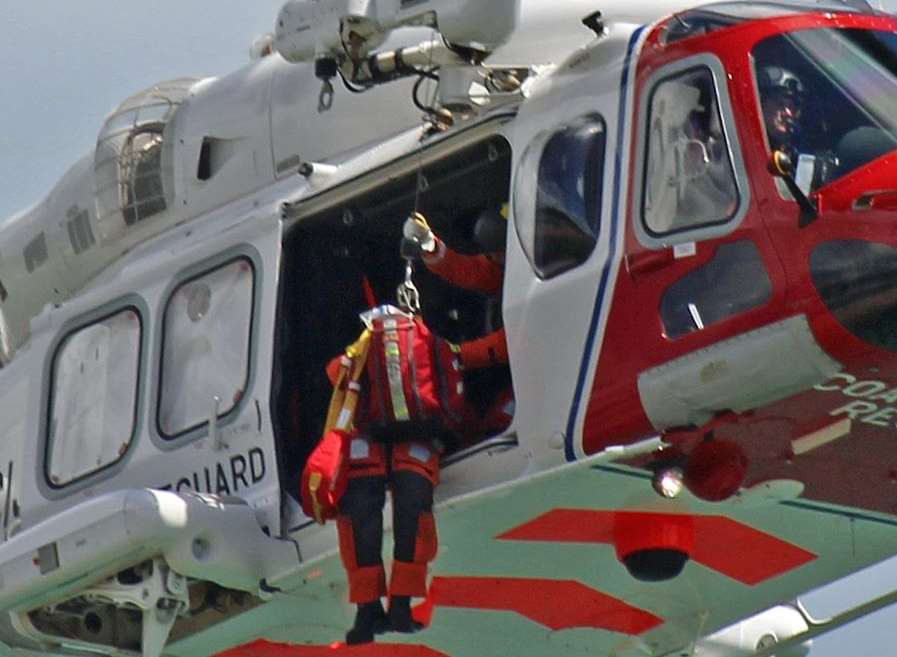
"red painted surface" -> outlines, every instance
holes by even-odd
[[[684,475],[684,481],[690,492],[700,498],[709,501],[721,501],[733,496],[744,483],[749,462],[743,449],[734,441],[723,439],[701,441],[689,454]]]
[[[328,645],[302,645],[270,642],[265,640],[257,640],[251,643],[219,653],[214,657],[329,657],[346,655],[352,657],[451,657],[443,653],[424,646],[382,643],[374,643],[352,646],[339,643]]]
[[[693,520],[695,532],[692,559],[703,565],[745,584],[754,585],[786,573],[816,559],[816,555],[795,545],[725,517],[724,516],[688,516]],[[496,537],[502,540],[539,541],[614,544],[614,528],[619,516],[626,518],[627,522],[640,522],[648,526],[659,514],[572,509],[555,509]]]
[[[440,576],[433,579],[428,597],[415,611],[415,618],[426,625],[430,623],[435,607],[451,607],[471,609],[514,612],[553,630],[577,628],[594,628],[634,635],[640,634],[662,624],[663,620],[652,614],[588,587],[578,581],[529,578],[492,577],[452,577]]]
[[[845,381],[835,380],[822,385],[825,390],[812,391],[790,399],[770,409],[764,409],[742,422],[720,429],[716,435],[734,438],[744,447],[750,461],[747,486],[773,479],[796,479],[805,484],[804,498],[830,500],[846,506],[876,510],[887,513],[897,513],[897,499],[893,474],[897,469],[897,452],[894,441],[895,431],[892,420],[889,426],[877,426],[873,414],[866,414],[853,420],[850,434],[800,456],[790,454],[793,440],[845,417],[838,409],[850,404],[869,400],[847,396],[839,389],[847,386]],[[880,374],[857,369],[850,369],[859,380],[879,380]],[[878,399],[869,403],[883,409],[893,409],[897,404]]]
[[[695,516],[696,545],[693,557],[695,561],[748,585],[755,585],[793,570],[816,559],[816,555],[795,545],[722,516]]]
[[[894,211],[897,206],[897,155],[889,153],[820,189],[817,196],[822,215],[807,227],[799,228],[797,203],[781,198],[769,169],[770,154],[764,134],[751,53],[760,41],[784,32],[814,28],[864,28],[897,31],[893,17],[819,12],[752,21],[667,44],[663,23],[654,28],[638,51],[632,94],[635,108],[641,107],[650,90],[648,81],[662,67],[680,58],[707,53],[718,59],[728,76],[727,89],[746,172],[750,199],[745,217],[730,234],[696,242],[694,256],[674,259],[670,248],[652,250],[640,243],[633,224],[640,220],[641,199],[636,197],[637,185],[632,185],[619,220],[625,239],[614,289],[609,291],[611,307],[590,392],[586,391],[581,447],[588,454],[643,438],[655,432],[642,407],[637,382],[640,373],[728,339],[796,315],[805,315],[820,346],[858,380],[877,380],[897,390],[897,354],[860,340],[837,321],[819,297],[809,272],[810,255],[821,243],[855,239],[897,246]],[[876,401],[884,416],[867,413],[854,422],[850,437],[794,459],[789,453],[790,442],[804,434],[804,428],[847,416],[837,408],[853,400],[829,392],[808,391],[722,423],[716,434],[738,441],[750,459],[745,485],[773,478],[796,479],[804,483],[806,498],[888,513],[897,513],[897,497],[893,495],[897,458],[893,445],[897,402]],[[674,339],[666,336],[659,312],[662,296],[674,282],[713,259],[721,245],[747,239],[757,247],[773,287],[768,303]],[[636,115],[626,124],[631,142],[629,180],[637,180],[643,173],[636,169],[639,128],[645,117]],[[854,210],[856,200],[871,190],[875,192],[868,209]],[[882,303],[893,304],[896,293],[890,290]]]
[[[681,514],[639,513],[613,513],[612,539],[618,560],[622,560],[636,552],[647,549],[655,549],[676,550],[690,555],[694,553],[695,535],[695,524],[693,516]]]

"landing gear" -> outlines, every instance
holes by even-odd
[[[188,611],[190,603],[187,579],[170,569],[161,558],[154,558],[81,592],[78,596],[32,613],[28,616],[35,629],[45,635],[56,636],[61,635],[89,645],[93,644],[137,651],[144,657],[159,657],[177,618]]]

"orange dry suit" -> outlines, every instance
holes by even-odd
[[[472,255],[458,253],[450,248],[437,238],[437,246],[434,253],[423,253],[423,262],[430,271],[452,284],[468,290],[494,296],[500,296],[502,288],[504,272],[501,264],[482,254]],[[465,342],[460,345],[461,360],[466,369],[474,369],[507,364],[509,360],[505,329],[501,328],[482,337]]]
[[[435,557],[437,549],[436,527],[432,512],[434,488],[439,478],[439,461],[440,423],[427,421],[394,421],[400,414],[390,408],[384,417],[382,396],[393,399],[403,391],[379,389],[396,382],[386,379],[384,363],[377,364],[377,335],[375,331],[366,366],[366,375],[360,382],[360,397],[348,454],[348,484],[340,502],[337,520],[340,554],[348,575],[350,603],[362,604],[378,601],[383,595],[421,597],[426,595],[427,566]],[[383,532],[382,513],[387,485],[391,491],[393,504],[394,558],[388,588],[381,553]],[[340,356],[328,364],[328,375],[335,386],[348,365],[346,356]],[[380,350],[381,357],[391,346],[404,345],[407,332]],[[396,358],[413,359],[413,352],[396,352]],[[413,393],[405,396],[409,408],[414,404]],[[460,381],[459,367],[456,362],[454,376]]]

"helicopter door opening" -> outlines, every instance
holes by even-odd
[[[272,407],[284,486],[291,495],[298,496],[298,482],[304,463],[321,436],[332,388],[324,370],[328,362],[356,340],[363,328],[358,315],[373,304],[397,304],[396,291],[405,276],[405,261],[399,256],[403,222],[416,210],[424,215],[435,233],[453,250],[467,254],[484,253],[474,236],[477,218],[487,211],[501,216],[505,211],[510,178],[510,146],[502,136],[492,136],[400,176],[377,175],[378,186],[365,188],[356,195],[342,193],[344,200],[302,219],[285,231],[275,356]],[[422,317],[436,333],[457,345],[501,329],[501,298],[456,287],[429,271],[422,262],[415,263],[413,280],[420,293]],[[455,462],[501,440],[513,441],[509,429],[513,413],[511,374],[508,365],[500,365],[464,372],[466,396],[476,420],[445,449],[444,464]]]

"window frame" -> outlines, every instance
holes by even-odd
[[[240,261],[247,263],[253,276],[250,303],[249,331],[246,347],[246,374],[243,385],[243,395],[229,410],[217,416],[217,427],[228,424],[238,416],[247,402],[250,388],[255,375],[252,356],[256,349],[258,308],[260,301],[261,277],[260,256],[246,248],[232,250],[185,270],[176,276],[161,298],[157,321],[158,334],[156,358],[157,372],[155,379],[154,419],[154,443],[163,450],[176,449],[186,443],[205,436],[209,433],[209,417],[174,434],[165,434],[160,424],[160,414],[162,407],[162,390],[165,372],[164,363],[166,340],[166,319],[168,308],[176,293],[186,285]]]
[[[702,53],[678,60],[654,71],[644,85],[639,101],[637,117],[637,130],[633,153],[635,158],[635,177],[632,190],[633,227],[638,241],[649,249],[664,249],[672,245],[699,241],[727,235],[737,228],[747,213],[751,200],[750,186],[737,129],[733,108],[727,85],[727,76],[721,61],[712,53]],[[738,204],[731,216],[719,221],[683,227],[669,232],[657,233],[648,227],[644,214],[644,196],[646,183],[649,130],[648,121],[651,103],[658,86],[664,82],[697,69],[705,69],[709,71],[716,95],[726,150],[732,167],[738,198]]]
[[[597,111],[591,111],[568,118],[562,123],[538,132],[525,148],[521,156],[513,191],[515,220],[514,227],[522,250],[530,267],[540,280],[550,280],[581,267],[592,257],[599,243],[603,220],[603,208],[605,201],[604,191],[607,169],[608,143],[608,127],[606,118]],[[599,161],[601,169],[601,180],[597,187],[600,192],[600,198],[594,205],[594,209],[597,213],[594,229],[594,243],[585,258],[571,266],[555,269],[547,268],[536,263],[536,244],[540,172],[547,147],[556,138],[571,130],[579,129],[591,123],[601,126],[604,144]],[[528,236],[521,230],[521,219],[532,222],[532,232]],[[535,180],[535,184],[530,186],[521,185],[518,181],[531,177]]]
[[[74,493],[99,480],[111,477],[120,471],[133,453],[139,440],[142,421],[141,411],[145,380],[148,336],[146,321],[149,314],[145,304],[141,298],[132,295],[102,306],[78,317],[65,324],[51,345],[44,365],[42,411],[40,426],[40,436],[42,457],[37,466],[39,471],[36,481],[46,496],[51,498]],[[69,338],[81,331],[127,311],[133,312],[137,318],[139,330],[137,361],[137,372],[135,384],[131,430],[127,449],[114,460],[100,467],[61,484],[52,482],[49,466],[53,441],[50,435],[57,378],[56,366],[62,350]]]

